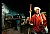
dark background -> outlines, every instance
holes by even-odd
[[[47,23],[49,23],[50,25],[49,21],[50,23],[49,18],[49,14],[48,16],[49,12],[48,14],[49,10],[48,11],[49,7],[48,9],[49,6],[48,1],[44,0],[37,0],[39,1],[35,0],[3,0],[3,1],[7,6],[8,7],[12,10],[18,11],[20,13],[24,13],[27,18],[29,15],[30,4],[32,4],[32,16],[34,13],[34,7],[36,7],[36,6],[41,8],[41,12],[45,11],[46,13],[47,11],[47,20],[48,18]]]
[[[37,0],[30,1],[32,0],[5,0],[3,1],[7,6],[8,7],[13,10],[20,12],[19,13],[23,12],[24,13],[26,17],[30,15],[29,14],[30,4],[32,4],[32,16],[34,12],[34,7],[36,7],[36,6],[41,8],[42,10],[40,11],[44,11],[47,12],[48,10],[48,2],[43,0],[39,1],[41,0],[35,1]]]

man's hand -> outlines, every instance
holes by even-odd
[[[34,24],[29,24],[32,25]]]
[[[34,25],[33,24],[29,22],[30,25]]]

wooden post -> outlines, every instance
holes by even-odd
[[[30,6],[30,12],[29,10],[30,14],[30,18],[31,20],[31,15],[32,9],[31,11],[32,5],[31,3]]]
[[[31,19],[31,15],[32,9],[31,11],[32,7],[32,4],[30,4],[30,12],[29,10],[30,15],[30,19]],[[30,33],[30,28],[28,28],[28,34]],[[30,25],[30,22],[29,23]]]

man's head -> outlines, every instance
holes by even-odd
[[[42,10],[38,7],[34,7],[34,10],[37,14],[41,12],[39,11]]]

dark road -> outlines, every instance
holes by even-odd
[[[21,33],[20,32],[15,30],[12,28],[2,31],[2,34],[23,34]]]

